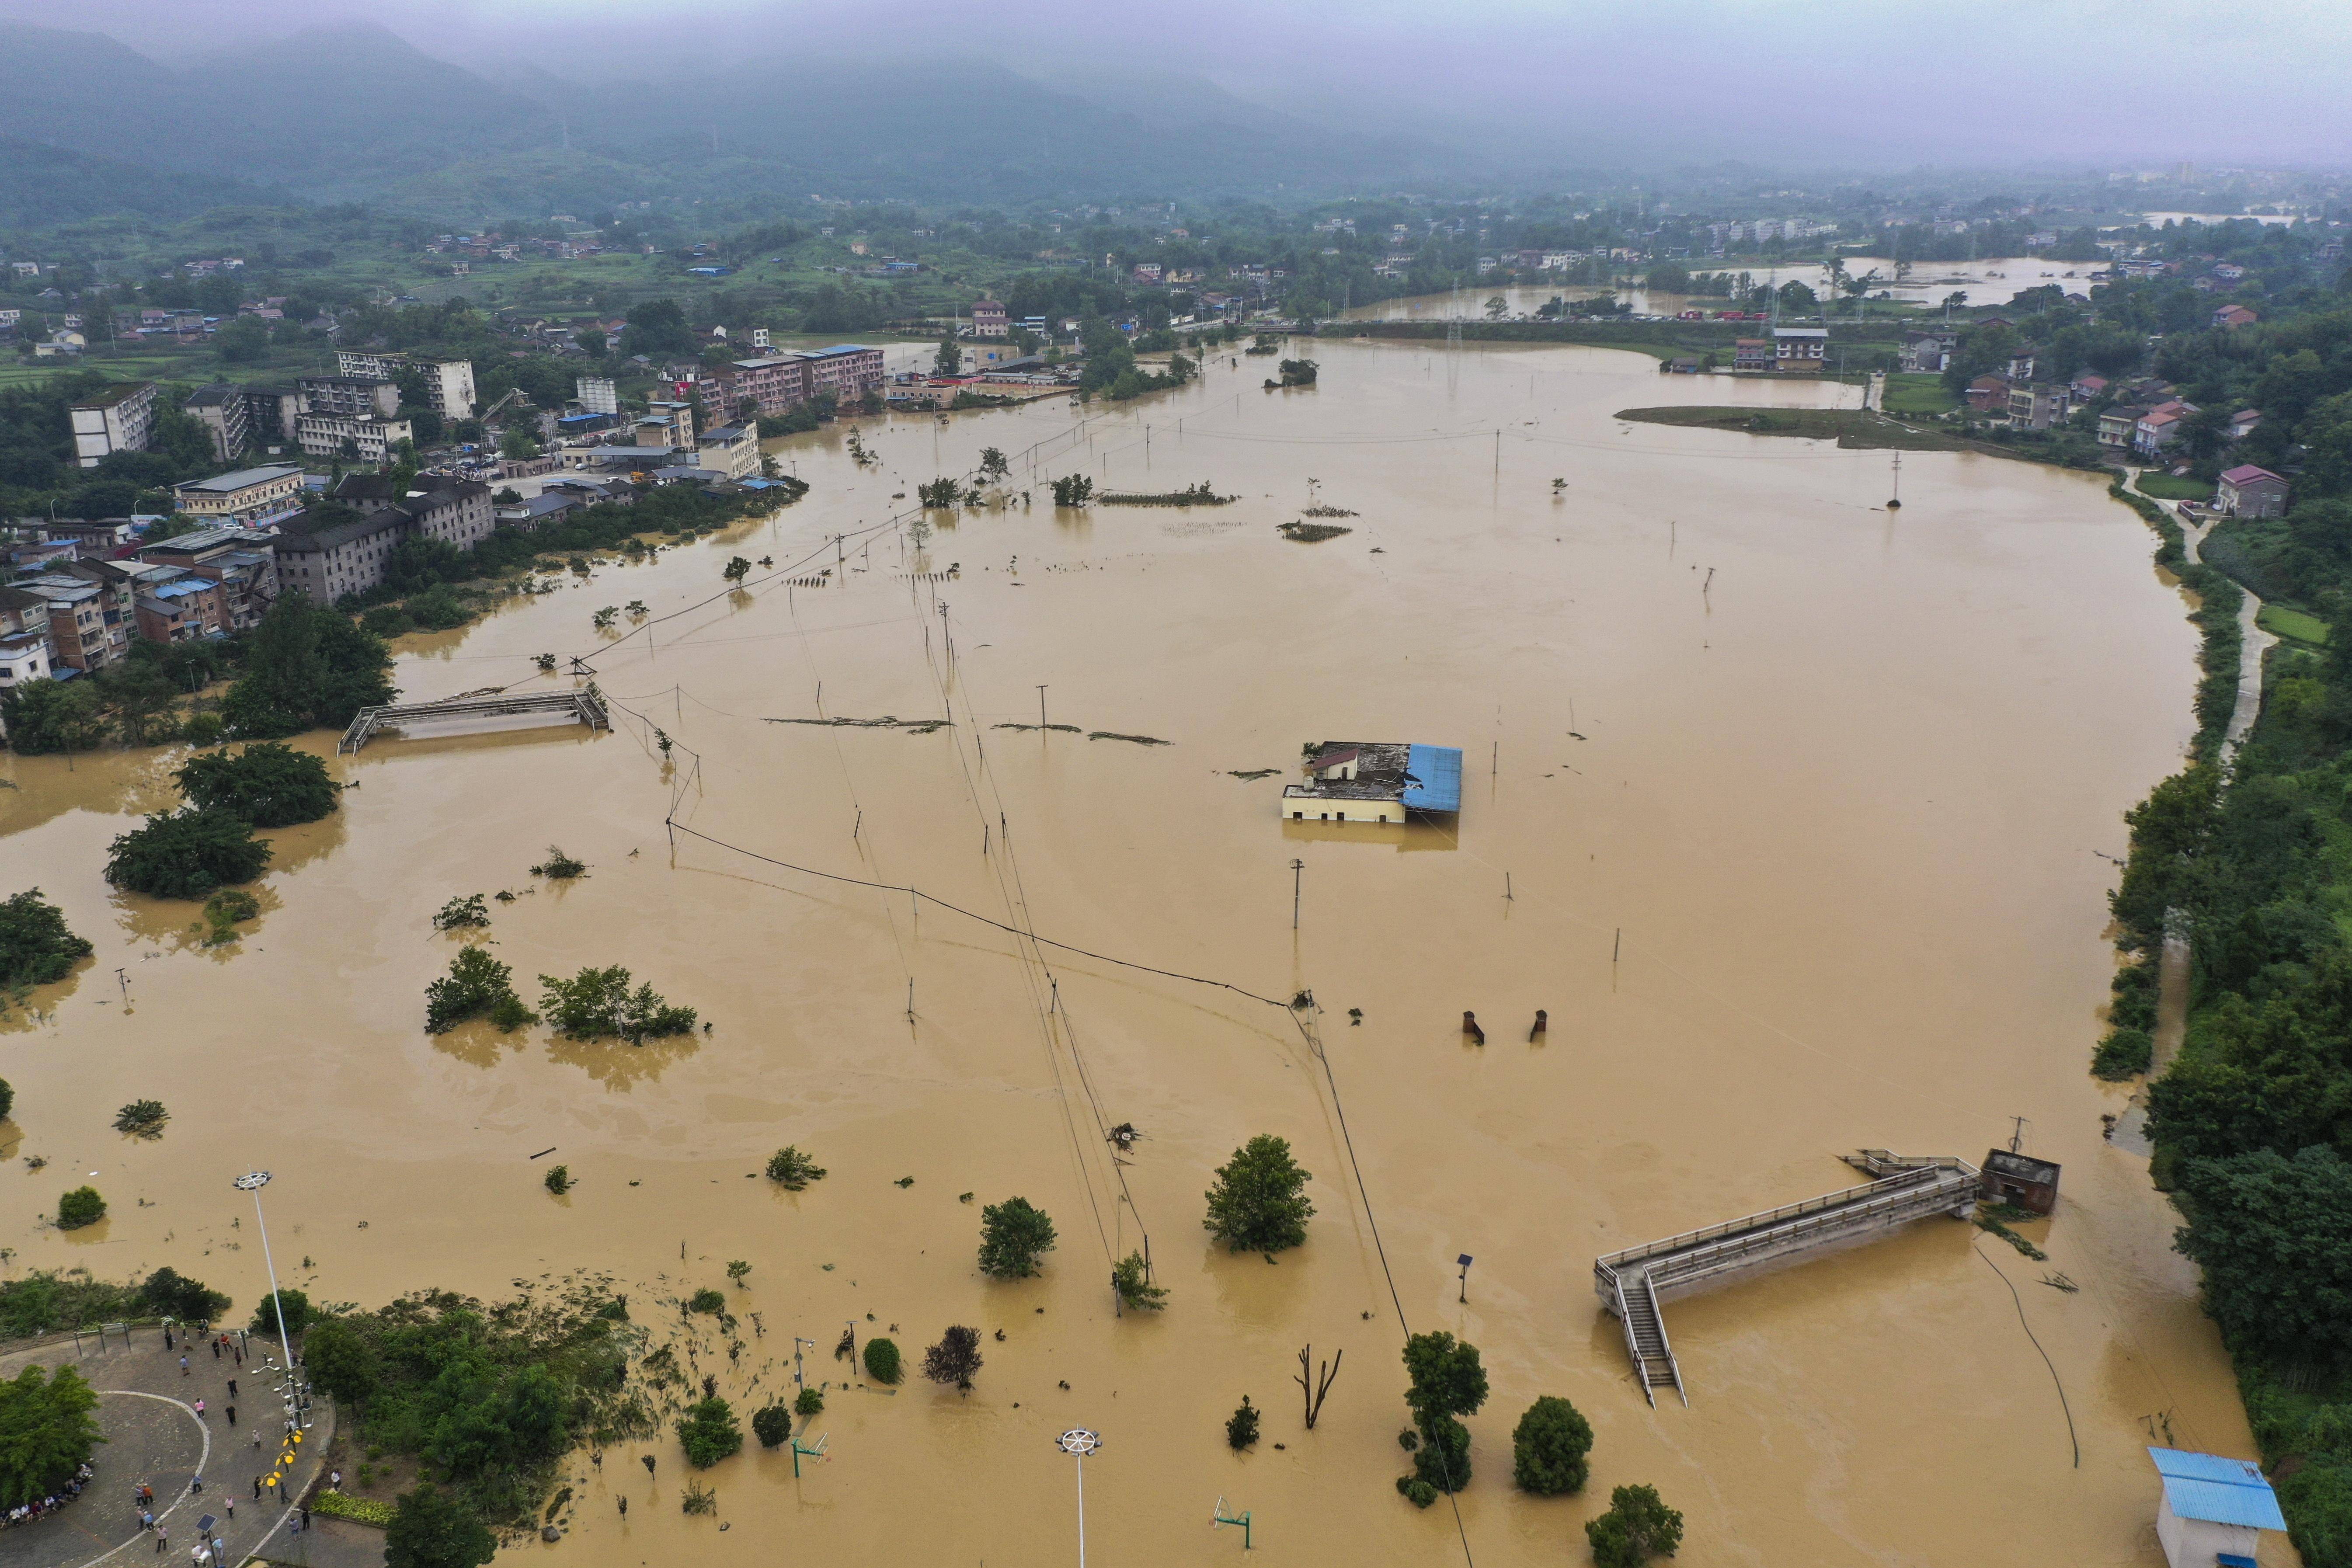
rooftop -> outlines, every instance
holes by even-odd
[[[301,470],[299,465],[275,465],[238,470],[207,479],[182,482],[174,486],[175,492],[205,495],[224,495],[250,487],[277,481],[299,475]]]
[[[2270,1482],[2253,1462],[2214,1455],[2150,1447],[2147,1451],[2162,1479],[2167,1503],[2178,1518],[2259,1529],[2283,1530],[2286,1528]]]
[[[2224,472],[2220,477],[2223,481],[2235,485],[2242,485],[2254,481],[2265,479],[2280,482],[2284,482],[2281,476],[2259,466],[2248,464],[2237,467]]]
[[[1324,742],[1313,747],[1302,765],[1310,775],[1305,783],[1285,787],[1285,797],[1377,800],[1397,800],[1412,811],[1459,812],[1462,753],[1458,749],[1402,742]],[[1312,775],[1338,767],[1351,767],[1354,777],[1328,779]]]
[[[152,388],[153,384],[142,381],[116,384],[96,396],[77,402],[71,405],[77,409],[101,409],[113,406]]]

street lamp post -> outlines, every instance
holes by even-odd
[[[260,1190],[273,1178],[268,1171],[256,1171],[235,1179],[232,1185],[253,1195],[257,1212],[257,1220],[265,1251],[265,1263],[271,1285],[272,1304],[280,1331],[281,1345],[290,1377],[294,1361],[292,1343],[283,1318],[282,1299],[276,1279],[260,1199]]]
[[[1085,1428],[1074,1428],[1061,1434],[1056,1440],[1058,1447],[1077,1459],[1078,1568],[1085,1568],[1083,1460],[1089,1454],[1098,1451],[1102,1442],[1099,1434]]]

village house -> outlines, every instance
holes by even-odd
[[[1956,330],[1914,330],[1904,333],[1900,362],[1904,371],[1915,374],[1938,374],[1945,369],[1957,347],[1958,334]]]
[[[2286,510],[2289,484],[2285,479],[2263,468],[2250,464],[2235,467],[2220,475],[2216,495],[2216,507],[2231,517],[2252,519],[2283,517]]]
[[[992,299],[984,298],[974,302],[971,308],[971,335],[977,339],[1005,339],[1011,334],[1006,306]]]
[[[1734,368],[1738,371],[1770,371],[1773,363],[1773,346],[1769,340],[1741,338],[1735,341],[1734,349]]]
[[[2254,1462],[2212,1455],[2151,1447],[2147,1451],[2160,1478],[2162,1492],[2156,1521],[2158,1537],[2169,1568],[2249,1568],[2256,1563],[2261,1531],[2286,1529],[2271,1483]]]
[[[2044,384],[2030,384],[2011,386],[2008,398],[2008,415],[2012,425],[2033,430],[2044,430],[2065,418],[2069,411],[2069,395],[2066,389]]]
[[[1987,374],[1974,378],[1963,391],[1963,400],[1971,410],[1982,413],[2007,413],[2011,384],[2005,376]]]
[[[2227,438],[2233,442],[2242,440],[2259,427],[2263,418],[2262,410],[2250,408],[2242,410],[2231,416],[2226,428]]]
[[[1410,812],[1459,813],[1462,753],[1459,749],[1396,742],[1326,742],[1311,748],[1302,767],[1308,780],[1285,786],[1281,808],[1291,820],[1402,824]]]
[[[2221,307],[2212,313],[2211,323],[2214,327],[2232,331],[2255,323],[2260,319],[2257,313],[2245,306],[2234,303]]]
[[[2132,446],[2138,421],[2150,410],[2144,406],[2117,405],[2101,412],[2097,421],[2096,439],[2099,446],[2119,452]]]
[[[1824,367],[1824,358],[1829,333],[1827,328],[1774,328],[1773,332],[1774,367],[1780,374],[1819,374]]]
[[[2168,406],[2149,410],[2141,416],[2135,426],[2132,441],[2134,450],[2146,457],[2157,456],[2178,440],[2183,416],[2176,407]]]
[[[2105,393],[2109,384],[2107,378],[2087,372],[2083,372],[2076,374],[2069,384],[2069,392],[2074,401],[2080,404],[2094,400]]]
[[[154,566],[142,573],[133,590],[135,626],[140,637],[163,643],[174,643],[227,635],[227,610],[218,584],[202,576],[166,566]]]

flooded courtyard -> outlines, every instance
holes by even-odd
[[[1480,1346],[1491,1378],[1458,1525],[1481,1563],[1573,1563],[1612,1486],[1650,1482],[1688,1519],[1683,1565],[1990,1562],[2157,1564],[2148,1440],[2251,1453],[2230,1372],[2143,1163],[2101,1140],[2124,1095],[2084,1072],[2114,961],[2101,932],[2126,807],[2178,764],[2191,731],[2196,637],[2137,519],[2087,476],[1972,455],[1906,454],[1895,512],[1889,454],[1614,421],[1615,409],[1674,401],[1826,405],[1851,388],[1659,375],[1650,357],[1601,350],[1317,341],[1318,387],[1265,392],[1271,361],[1221,356],[1192,388],[1133,404],[865,420],[862,466],[837,428],[771,445],[814,489],[777,517],[520,602],[472,628],[399,644],[403,698],[552,686],[534,655],[585,658],[618,723],[370,743],[334,817],[285,831],[240,943],[196,946],[194,908],[113,893],[98,875],[109,839],[171,799],[175,751],[0,760],[4,890],[38,885],[100,953],[0,1026],[17,1137],[0,1205],[14,1268],[81,1267],[117,1279],[167,1263],[252,1303],[268,1287],[230,1176],[264,1166],[280,1279],[333,1301],[605,1272],[665,1331],[683,1293],[719,1286],[761,1331],[719,1384],[744,1409],[788,1384],[793,1338],[828,1390],[824,1463],[753,1449],[712,1469],[716,1518],[680,1513],[685,1462],[667,1436],[569,1465],[583,1501],[557,1554],[594,1568],[694,1561],[1057,1561],[1076,1547],[1066,1426],[1103,1433],[1087,1478],[1088,1550],[1102,1562],[1224,1563],[1243,1550],[1211,1506],[1251,1510],[1257,1561],[1458,1562],[1456,1513],[1400,1499],[1402,1333],[1446,1328]],[[1837,1154],[1866,1146],[1979,1161],[2023,1119],[2026,1151],[2065,1165],[2043,1263],[1949,1219],[1665,1309],[1692,1403],[1648,1406],[1591,1284],[1597,1254],[1850,1184]],[[617,963],[715,1027],[642,1047],[422,1026],[424,990],[455,951],[429,918],[451,896],[509,890],[488,935],[519,980]],[[1414,741],[1464,751],[1464,811],[1442,827],[1284,822],[1277,798],[1309,741]],[[1200,1222],[1211,1170],[1255,1132],[1283,1135],[1314,1175],[1309,1244],[1276,1260],[1215,1249]],[[1597,1432],[1586,1493],[1538,1500],[1510,1487],[1510,1428],[1538,1394],[1570,1397]],[[919,1352],[951,1322],[983,1331],[975,1389],[841,1387],[843,1327]],[[1041,1279],[991,1283],[973,1266],[981,1205],[1021,1194],[1060,1228]],[[1030,504],[915,521],[916,485],[972,469],[994,446]],[[1044,479],[1075,471],[1126,491],[1212,485],[1228,507],[1053,509]],[[1114,1316],[1108,1268],[1147,1238],[1167,1311]],[[1307,1343],[1346,1361],[1311,1434],[1290,1378]],[[37,1223],[81,1179],[108,1194],[111,1218],[69,1234]],[[791,1142],[831,1173],[797,1194],[746,1176]],[[114,1106],[148,1096],[173,1112],[160,1143],[110,1131]],[[1263,1441],[1236,1458],[1220,1426],[1244,1394],[1266,1412]],[[1350,532],[1304,544],[1276,531],[1314,505]],[[528,873],[551,841],[591,866],[563,885]],[[656,620],[595,632],[592,613],[635,598]],[[730,555],[774,561],[725,594]],[[1117,1160],[1103,1132],[1125,1121],[1144,1137]]]

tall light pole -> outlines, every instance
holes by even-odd
[[[276,1279],[260,1200],[260,1190],[273,1178],[268,1171],[256,1171],[235,1179],[232,1185],[253,1195],[256,1205],[257,1222],[265,1252],[265,1263],[271,1285],[272,1303],[280,1331],[281,1345],[290,1377],[294,1361],[292,1342],[283,1319],[282,1300]]]
[[[1078,1568],[1084,1568],[1085,1560],[1083,1461],[1087,1455],[1097,1451],[1102,1444],[1099,1434],[1085,1428],[1074,1428],[1060,1435],[1056,1440],[1058,1447],[1077,1459]]]

